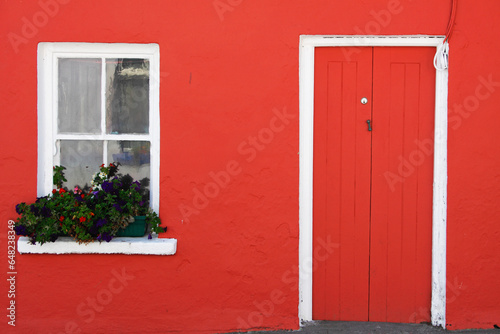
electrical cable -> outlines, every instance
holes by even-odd
[[[438,70],[444,70],[448,68],[448,53],[449,47],[448,42],[445,41],[444,43],[438,46],[437,51],[434,57],[434,67]]]
[[[448,63],[449,45],[448,41],[452,34],[456,15],[457,0],[452,0],[452,6],[444,40],[442,45],[438,46],[437,51],[434,58],[434,67],[438,70],[444,70],[448,68]]]
[[[456,12],[457,0],[452,0],[452,7],[449,20],[448,25],[446,32],[445,42],[447,42],[451,36],[452,34],[456,16]]]

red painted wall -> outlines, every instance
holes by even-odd
[[[167,236],[178,238],[178,253],[168,257],[113,255],[16,255],[16,329],[10,327],[4,314],[0,331],[53,333],[132,332],[223,332],[253,328],[298,328],[298,215],[299,173],[298,60],[299,34],[445,34],[452,1],[417,0],[331,1],[327,0],[301,1],[230,0],[144,1],[49,0],[35,1],[4,0],[0,2],[0,57],[2,120],[0,160],[0,267],[7,273],[7,222],[15,217],[14,204],[36,198],[36,108],[37,102],[36,54],[37,42],[110,42],[159,43],[161,56],[160,108],[161,112],[161,216],[169,228]],[[499,210],[500,186],[498,143],[500,72],[498,64],[500,25],[496,19],[500,6],[497,0],[460,0],[451,44],[449,95],[450,116],[448,226],[448,289],[447,322],[450,328],[490,328],[500,321],[500,292],[497,281],[500,271],[500,246]],[[228,168],[236,168],[229,184],[208,200],[193,203],[196,193],[212,181],[212,175]],[[7,280],[2,279],[0,287],[4,312],[9,302]],[[266,138],[277,114],[283,115],[283,126]],[[180,211],[188,205],[198,211],[188,216]]]
[[[459,1],[457,16],[457,23],[450,45],[449,122],[449,177],[448,196],[447,313],[449,328],[491,328],[494,323],[500,325],[500,288],[498,284],[498,276],[500,272],[500,170],[499,142],[500,133],[495,125],[500,118],[498,101],[500,94],[500,66],[498,59],[500,44],[496,36],[500,36],[500,23],[491,18],[492,13],[500,13],[500,3],[496,1],[475,2],[471,1]]]

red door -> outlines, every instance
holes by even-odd
[[[435,71],[432,64],[434,48],[367,48],[349,53],[349,60],[342,48],[316,48],[315,60],[314,163],[313,253],[322,255],[314,258],[313,287],[313,318],[320,320],[344,320],[401,322],[430,321],[431,277],[432,187]],[[328,239],[340,246],[326,258],[321,248],[324,243],[316,242]]]

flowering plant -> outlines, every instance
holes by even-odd
[[[150,233],[160,233],[165,232],[166,228],[160,226],[161,222],[160,218],[149,206],[149,192],[144,184],[134,180],[131,176],[118,174],[118,164],[112,163],[107,166],[101,165],[99,172],[93,175],[90,188],[84,190],[77,187],[71,191],[62,186],[65,181],[63,166],[55,166],[53,182],[56,187],[51,194],[39,198],[32,204],[21,203],[16,206],[16,211],[20,215],[15,224],[16,234],[29,237],[32,244],[38,243],[52,242],[62,235],[69,235],[81,244],[96,240],[109,242],[117,233],[121,229],[126,227],[131,221],[133,216],[144,215],[149,226],[149,239],[153,238]]]

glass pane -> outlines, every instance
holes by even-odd
[[[60,140],[60,164],[66,168],[65,173],[66,180],[65,184],[69,189],[73,189],[77,185],[82,188],[87,185],[90,186],[90,182],[93,174],[99,171],[99,168],[102,163],[103,153],[103,141],[68,140]]]
[[[107,133],[117,134],[128,133],[149,133],[149,61],[146,59],[106,59],[106,77],[107,121]]]
[[[101,128],[101,60],[88,58],[84,59],[78,58],[60,58],[58,68],[58,127],[59,133],[101,133]]]
[[[119,163],[119,173],[124,175],[128,174],[133,177],[135,181],[140,181],[144,186],[149,188],[150,172],[150,143],[146,141],[108,141],[108,162],[112,162]]]

